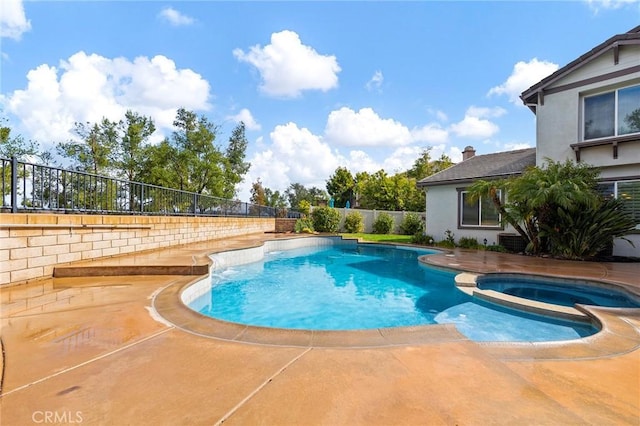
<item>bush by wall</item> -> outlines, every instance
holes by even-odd
[[[407,213],[404,218],[401,224],[400,223],[400,228],[404,235],[414,235],[418,233],[422,233],[424,230],[424,223],[419,215],[415,213]]]
[[[312,222],[311,218],[306,217],[297,220],[294,227],[294,232],[297,233],[313,233],[314,231],[313,220]]]
[[[340,220],[341,219],[340,214],[337,210],[329,207],[320,207],[314,209],[311,214],[314,229],[319,232],[337,232],[339,228]]]
[[[344,228],[346,232],[351,233],[358,233],[363,232],[364,228],[363,217],[359,212],[354,211],[346,215],[344,223]]]
[[[380,213],[375,221],[373,225],[373,229],[374,233],[379,234],[389,234],[392,230],[394,226],[394,220],[392,216],[386,213]]]

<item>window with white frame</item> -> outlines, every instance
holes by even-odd
[[[618,89],[613,91],[590,96],[584,98],[584,117],[583,139],[588,140],[608,137],[621,136],[636,133],[640,133],[640,85]]]
[[[624,208],[635,220],[636,224],[636,229],[640,229],[640,180],[630,180],[628,181],[604,182],[599,184],[599,192],[606,197],[613,197],[622,200]]]
[[[466,191],[459,191],[459,209],[460,213],[459,222],[459,227],[495,227],[499,229],[501,217],[496,207],[490,199],[482,197],[472,202],[470,194]],[[501,197],[500,192],[497,197]]]

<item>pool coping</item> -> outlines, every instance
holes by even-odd
[[[469,341],[485,348],[498,358],[507,359],[567,359],[608,357],[630,352],[640,348],[640,336],[635,327],[624,319],[624,315],[629,314],[634,316],[640,313],[640,309],[587,307],[580,305],[575,309],[601,329],[596,334],[579,339],[549,342],[479,342],[471,340],[461,334],[453,324],[442,324],[361,330],[327,331],[283,329],[253,326],[223,321],[200,314],[184,304],[182,296],[185,290],[210,277],[210,273],[182,284],[171,284],[157,291],[152,297],[152,310],[167,322],[186,332],[204,337],[240,343],[273,346],[330,348],[373,348],[459,341]],[[383,243],[382,245],[406,247],[406,244]],[[456,271],[460,269],[440,267],[445,270]],[[233,253],[244,248],[228,250]],[[424,246],[410,246],[424,249]],[[256,248],[255,244],[247,249]],[[265,246],[263,242],[257,246]]]

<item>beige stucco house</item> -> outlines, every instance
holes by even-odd
[[[569,159],[598,167],[601,172],[601,188],[604,193],[623,199],[628,210],[636,218],[639,232],[627,237],[635,243],[635,248],[623,241],[614,241],[614,254],[640,257],[640,26],[629,31],[612,37],[523,92],[520,99],[536,114],[536,149],[475,156],[466,150],[461,163],[420,181],[417,185],[427,190],[426,232],[438,239],[443,238],[447,229],[455,233],[457,238],[464,236],[475,237],[481,242],[485,237],[489,243],[498,242],[498,234],[514,231],[500,228],[490,210],[482,205],[481,199],[477,206],[464,206],[465,188],[475,179],[489,179],[497,177],[503,172],[513,175],[521,173],[531,160],[537,166],[542,166],[547,158],[557,161]],[[480,162],[496,165],[497,169],[481,173]],[[483,209],[490,220],[483,221]],[[510,166],[501,163],[512,161]]]

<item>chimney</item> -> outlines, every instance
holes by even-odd
[[[463,157],[463,161],[465,161],[475,156],[476,151],[475,150],[472,146],[466,146],[463,152],[462,153]]]

